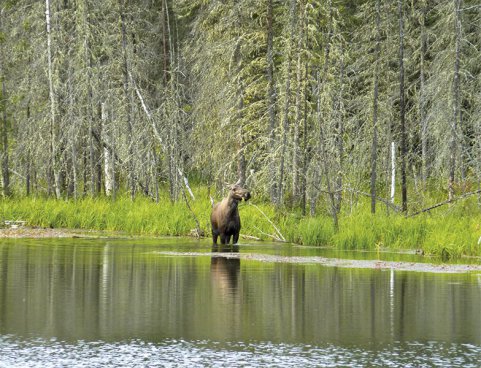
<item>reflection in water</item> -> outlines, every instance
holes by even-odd
[[[229,256],[228,252],[237,253],[240,248],[212,249],[216,256],[170,256],[158,253],[163,244],[155,246],[129,243],[113,244],[62,240],[51,244],[12,242],[0,242],[0,335],[54,337],[63,341],[125,341],[136,339],[153,342],[175,339],[194,341],[238,342],[269,341],[275,343],[348,346],[382,349],[395,343],[439,341],[438,342],[481,345],[481,289],[477,274],[445,275],[358,269],[341,269],[310,265],[259,262],[247,259],[240,260]]]
[[[220,253],[210,258],[210,272],[212,283],[212,304],[210,304],[210,310],[212,315],[207,317],[211,324],[205,328],[211,328],[215,335],[215,340],[232,339],[236,339],[238,335],[242,330],[242,297],[239,283],[240,271],[240,259],[229,257],[230,254],[239,252],[239,245],[213,245],[212,249],[212,253]],[[228,332],[221,326],[229,327]]]
[[[238,290],[238,283],[240,272],[240,258],[231,258],[227,255],[216,256],[211,256],[211,264],[210,268],[211,272],[211,276],[215,286],[223,296],[231,296],[236,294]],[[228,252],[235,253],[239,252],[239,245],[213,245],[212,250],[213,253],[220,252],[224,253]]]

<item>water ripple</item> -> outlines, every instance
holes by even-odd
[[[344,347],[328,344],[324,346],[281,344],[266,342],[238,343],[223,343],[208,341],[165,340],[159,343],[154,343],[134,340],[126,342],[93,342],[81,341],[70,343],[55,340],[31,339],[24,340],[9,336],[0,336],[0,367],[79,367],[226,367],[290,367],[294,366],[311,367],[331,367],[342,366],[359,367],[372,366],[395,367],[399,366],[410,367],[444,366],[455,367],[477,367],[481,358],[481,347],[469,344],[452,344],[433,342],[394,343],[379,348],[353,347]]]

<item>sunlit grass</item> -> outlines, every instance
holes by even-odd
[[[417,250],[426,254],[447,258],[455,258],[463,255],[472,256],[481,256],[481,212],[478,206],[476,198],[470,198],[462,202],[446,206],[418,216],[405,218],[404,214],[380,210],[374,215],[370,213],[369,202],[362,203],[362,201],[349,211],[342,212],[339,217],[339,232],[334,232],[331,218],[327,216],[305,217],[294,223],[286,229],[292,242],[308,245],[317,245],[330,246],[341,249],[366,250],[382,249],[403,250]]]
[[[463,255],[476,256],[481,255],[481,247],[479,243],[481,235],[481,214],[477,201],[474,197],[408,219],[402,213],[388,212],[381,206],[375,215],[371,214],[368,200],[359,202],[353,207],[344,206],[339,218],[339,231],[335,233],[331,217],[323,213],[315,217],[305,216],[279,209],[268,203],[256,202],[255,198],[248,203],[242,202],[239,207],[242,224],[242,235],[263,240],[284,240],[292,243],[316,246],[327,246],[343,249],[402,249],[421,250],[427,254],[451,258]],[[107,197],[91,198],[87,197],[79,200],[58,200],[38,197],[22,198],[5,198],[0,201],[0,220],[26,220],[29,226],[114,231],[118,231],[132,235],[157,236],[165,235],[174,236],[187,236],[196,228],[196,218],[205,236],[210,237],[210,217],[211,205],[206,187],[200,187],[194,190],[195,201],[189,197],[190,211],[183,198],[176,202],[170,202],[167,193],[163,193],[159,204],[146,197],[139,196],[133,201],[127,196],[121,196],[114,201]]]

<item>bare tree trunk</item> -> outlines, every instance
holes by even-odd
[[[321,161],[323,156],[321,147],[323,136],[321,132],[323,121],[322,117],[321,104],[321,71],[317,69],[315,78],[316,80],[316,110],[317,122],[319,127],[319,131],[318,140],[316,144],[316,152],[317,160],[316,164]],[[316,208],[318,199],[320,195],[319,189],[321,186],[321,176],[317,164],[312,170],[312,181],[310,193],[310,215],[315,217]],[[326,51],[326,59],[324,67],[326,68],[326,64],[328,59],[329,53],[329,44],[327,44]]]
[[[115,201],[116,197],[116,189],[117,191],[116,185],[115,168],[116,164],[115,157],[116,141],[115,136],[116,138],[114,126],[115,125],[111,124],[110,129],[110,141],[111,147],[109,151],[109,155],[111,160],[110,168],[111,188],[111,196],[113,201]],[[114,113],[110,114],[112,120],[112,116],[113,114]]]
[[[237,136],[237,165],[238,181],[241,186],[245,185],[246,177],[246,162],[244,148],[244,131],[242,121],[242,112],[244,108],[243,91],[242,82],[239,82],[238,92],[238,121],[239,126]]]
[[[277,203],[277,188],[275,179],[277,166],[274,159],[275,143],[276,135],[275,137],[276,121],[276,99],[274,79],[273,40],[273,0],[268,0],[267,17],[267,68],[268,90],[268,107],[269,129],[269,171],[271,182],[269,190],[272,203]]]
[[[421,24],[421,44],[420,67],[420,80],[419,103],[419,113],[421,125],[421,175],[423,186],[423,188],[426,188],[428,173],[428,148],[427,143],[428,123],[426,115],[425,82],[425,59],[427,50],[427,46],[426,25],[425,25],[427,10],[427,5],[425,4],[422,9]]]
[[[178,193],[177,176],[175,151],[176,125],[176,120],[169,116],[172,112],[168,104],[172,102],[167,100],[167,98],[174,98],[165,92],[163,98],[164,111],[166,120],[171,120],[172,124],[170,124],[167,130],[167,157],[168,175],[170,199],[173,203],[176,199],[177,201]],[[160,20],[162,32],[162,62],[163,68],[162,75],[163,89],[168,92],[171,87],[169,76],[169,71],[171,68],[170,32],[168,16],[168,7],[166,2],[162,0],[161,16]]]
[[[177,175],[175,164],[174,150],[172,140],[173,142],[173,133],[172,129],[168,129],[169,134],[167,138],[168,142],[167,148],[168,154],[167,160],[168,168],[169,193],[171,202],[173,202],[177,199],[178,195],[177,187],[177,183],[176,179]]]
[[[30,196],[31,190],[31,149],[29,146],[26,151],[26,164],[25,179],[25,183],[26,197]],[[30,102],[27,103],[26,113],[27,121],[30,121]]]
[[[380,51],[381,51],[380,44],[380,0],[376,0],[376,58],[374,72],[374,80],[373,103],[373,133],[371,151],[371,180],[370,184],[371,204],[371,213],[376,213],[376,197],[377,195],[376,190],[377,168],[378,140],[378,105],[379,73]]]
[[[167,29],[168,29],[168,7],[166,2],[162,0],[161,17],[162,41],[163,66],[163,70],[162,75],[164,88],[167,88],[168,78],[169,74],[170,56],[170,44],[168,40],[169,36]]]
[[[104,165],[104,183],[105,193],[107,196],[111,196],[113,191],[113,172],[112,168],[114,160],[114,158],[108,147],[103,147]],[[112,133],[108,123],[108,113],[105,101],[101,105],[101,114],[102,132],[103,140],[108,146],[112,147],[111,137]]]
[[[9,165],[8,138],[8,130],[7,113],[6,92],[5,79],[3,76],[2,81],[2,98],[3,100],[0,106],[2,106],[3,110],[2,123],[2,170],[3,192],[4,196],[10,196],[10,188]],[[1,66],[3,66],[0,59],[0,72],[5,73]]]
[[[401,145],[401,178],[402,186],[401,190],[402,200],[402,211],[407,213],[407,180],[406,175],[407,145],[405,119],[405,98],[404,75],[404,9],[403,11],[404,4],[404,0],[398,0],[399,20],[399,71],[400,93],[400,111]]]
[[[2,101],[0,101],[0,105],[2,108],[3,112],[1,130],[2,128],[2,170],[3,192],[4,196],[10,196],[10,183],[9,168],[8,135],[7,108],[7,96],[5,80],[6,80],[6,71],[3,58],[4,52],[3,46],[0,50],[0,75],[2,82]],[[4,31],[3,30],[2,24],[3,18],[3,9],[0,9],[0,32]]]
[[[96,189],[95,182],[95,151],[93,133],[92,135],[93,129],[92,118],[88,118],[89,132],[89,161],[90,183],[90,191],[92,198],[95,194],[95,187]]]
[[[151,169],[152,171],[152,176],[154,179],[155,200],[156,203],[159,203],[160,198],[159,194],[159,181],[157,180],[158,174],[158,158],[155,146],[154,147],[153,145],[152,150],[153,161]]]
[[[453,81],[453,120],[451,124],[450,153],[449,170],[448,193],[448,199],[452,200],[455,194],[454,190],[456,163],[456,153],[458,148],[457,135],[458,126],[460,122],[460,107],[459,103],[460,97],[460,78],[459,74],[460,68],[460,49],[461,27],[460,14],[461,0],[454,0],[455,22],[455,57]]]
[[[395,195],[396,174],[396,159],[395,155],[396,151],[395,146],[395,142],[391,142],[391,191],[390,195],[391,203],[394,203]]]
[[[125,21],[125,0],[119,0],[122,43],[123,59],[124,88],[124,92],[126,104],[127,137],[128,153],[128,181],[132,201],[135,197],[135,183],[134,166],[133,137],[132,106],[133,102],[132,102],[129,84],[129,65],[127,45],[127,33]]]
[[[180,63],[175,57],[176,46],[173,37],[173,33],[171,29],[170,13],[168,1],[163,0],[161,25],[163,34],[163,64],[164,68],[163,80],[167,93],[164,95],[169,96],[169,101],[164,100],[165,104],[170,106],[167,118],[171,123],[168,129],[167,147],[170,197],[172,201],[178,200],[182,184],[181,179],[183,175],[181,151],[181,136],[180,125],[183,117],[179,114],[180,109],[179,99],[181,94],[179,90],[178,75],[177,71]],[[190,188],[188,193],[191,194]]]
[[[31,190],[31,160],[30,155],[31,154],[27,153],[26,158],[26,167],[25,184],[26,197],[30,196]]]
[[[308,88],[307,83],[304,83],[304,88],[303,95],[304,101],[303,124],[303,130],[302,128],[303,136],[303,159],[301,181],[300,187],[301,203],[300,202],[302,214],[304,216],[306,215],[307,197],[307,172],[310,153],[310,149],[308,141]],[[304,77],[307,81],[309,70],[309,66],[307,62],[305,64],[305,73]]]
[[[231,78],[236,84],[236,100],[237,110],[235,115],[236,117],[236,125],[238,126],[236,139],[237,151],[236,157],[237,161],[237,181],[242,187],[245,183],[246,177],[246,162],[244,148],[245,150],[244,133],[244,126],[243,122],[244,112],[244,92],[243,79],[241,75],[242,71],[242,60],[241,47],[243,40],[241,36],[238,37],[233,56],[234,66],[236,64],[235,73]],[[237,14],[236,18],[237,28],[240,29],[242,20],[240,14]]]
[[[292,192],[295,203],[297,202],[300,194],[299,182],[300,168],[300,129],[302,118],[303,109],[302,106],[302,93],[303,89],[302,87],[303,81],[302,79],[303,73],[301,53],[302,53],[304,27],[304,1],[300,0],[300,18],[298,24],[297,62],[296,73],[296,100],[295,105],[296,117],[294,123],[294,128],[292,162]]]
[[[89,15],[89,11],[88,0],[85,0],[81,3],[83,7],[83,12],[81,15],[82,28],[84,48],[84,65],[87,71],[86,75],[87,93],[87,99],[85,108],[88,130],[88,147],[89,157],[88,164],[90,176],[89,181],[89,186],[86,181],[84,185],[90,187],[90,194],[92,197],[96,195],[97,184],[96,173],[96,159],[95,155],[96,151],[94,144],[93,128],[94,130],[93,107],[92,74],[92,64],[89,38],[90,34]]]
[[[69,103],[68,110],[69,108],[68,114],[72,122],[69,128],[69,142],[71,150],[71,179],[69,187],[69,196],[72,196],[76,201],[78,196],[78,190],[77,167],[77,151],[76,138],[78,134],[78,125],[73,112],[74,106],[74,97],[72,83],[72,69],[73,68],[69,67],[68,76],[68,97]]]
[[[329,160],[326,147],[327,138],[324,132],[322,124],[320,124],[320,136],[321,158],[328,195],[330,200],[331,208],[331,215],[333,220],[333,224],[335,232],[339,230],[337,202],[336,198],[337,194],[333,189],[333,185],[331,183],[331,174],[329,170]],[[329,64],[330,47],[332,38],[334,33],[334,29],[333,8],[332,0],[328,0],[329,12],[329,25],[328,44],[326,52],[325,69],[324,74],[324,80],[326,80]],[[335,103],[333,100],[331,118],[334,112],[335,108],[334,109]],[[320,91],[320,85],[319,88]]]
[[[333,190],[333,186],[331,183],[331,177],[329,169],[329,159],[326,147],[326,142],[327,140],[324,132],[321,108],[321,77],[319,71],[317,78],[317,111],[319,127],[319,132],[317,150],[318,158],[320,162],[320,170],[323,174],[326,182],[327,191],[330,202],[330,210],[333,221],[334,230],[337,232],[339,228],[337,207],[336,200],[336,195]],[[330,43],[332,35],[332,2],[330,1],[329,3],[331,11],[330,29],[328,37],[328,42],[326,46],[324,70],[324,79],[325,81],[329,65],[330,47]],[[320,193],[321,179],[316,169],[315,176],[319,177],[316,184],[320,187],[316,191]],[[317,198],[311,202],[311,214],[313,214],[313,208],[317,199]]]
[[[57,133],[56,110],[56,102],[54,89],[53,72],[52,47],[51,38],[50,15],[50,0],[46,0],[46,12],[47,46],[48,68],[49,91],[50,101],[50,115],[51,113],[50,122],[50,152],[51,156],[50,169],[53,173],[54,179],[54,188],[57,199],[61,199],[60,176],[60,170],[57,156],[58,152],[57,143]]]
[[[476,156],[476,173],[477,187],[481,192],[481,137],[481,127],[478,123],[476,126],[475,132],[476,150],[475,158]],[[478,208],[481,208],[481,193],[480,193],[477,198]]]
[[[9,165],[8,130],[7,113],[6,94],[5,79],[3,79],[2,82],[3,111],[2,134],[3,151],[2,154],[2,168],[3,190],[3,196],[10,196],[10,186]]]
[[[287,148],[287,140],[289,128],[289,112],[291,88],[291,76],[292,54],[294,39],[294,34],[297,22],[296,7],[296,0],[291,0],[290,5],[290,34],[287,55],[287,69],[284,106],[282,130],[281,153],[279,168],[279,174],[277,188],[278,186],[278,203],[282,205],[283,199],[283,185],[285,173],[285,159]]]
[[[338,156],[337,169],[334,198],[335,198],[335,209],[337,213],[340,213],[342,200],[343,176],[343,167],[344,145],[343,134],[344,136],[344,129],[342,109],[344,74],[344,61],[341,56],[340,66],[339,89],[334,102],[334,104],[335,132],[335,142]],[[341,50],[341,54],[345,51]]]
[[[327,38],[324,48],[324,59],[323,70],[317,70],[316,82],[317,86],[316,91],[316,112],[319,128],[319,133],[316,151],[317,155],[319,161],[327,160],[327,158],[324,154],[323,149],[324,142],[323,141],[325,138],[322,130],[326,120],[322,115],[321,98],[321,85],[327,80],[327,76],[330,66],[331,45],[333,34],[333,25],[332,2],[333,1],[329,0],[329,24]],[[321,184],[321,177],[317,168],[314,168],[313,181],[313,186],[318,188],[314,190],[311,195],[310,208],[311,217],[315,214],[315,209],[319,196]],[[328,164],[325,162],[321,162],[321,167]],[[325,175],[329,176],[328,173]]]
[[[326,148],[324,143],[326,139],[324,135],[322,126],[320,126],[320,135],[321,155],[322,167],[324,175],[326,182],[327,190],[330,201],[331,207],[331,214],[333,221],[333,225],[336,233],[339,229],[338,214],[336,202],[336,193],[333,192],[332,188],[331,181],[328,164],[328,158]]]

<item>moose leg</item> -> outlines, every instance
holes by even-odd
[[[226,235],[222,233],[221,232],[220,237],[221,244],[226,244]]]
[[[218,232],[217,232],[213,230],[212,232],[213,244],[217,244]]]
[[[231,236],[232,235],[226,235],[226,243],[224,244],[230,244]]]
[[[233,238],[233,244],[237,244],[238,242],[239,236],[239,232],[235,232],[237,233],[234,233]]]

